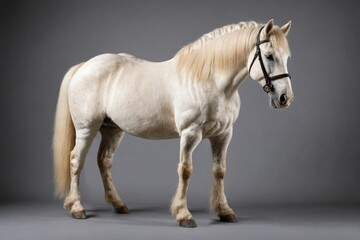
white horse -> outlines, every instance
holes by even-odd
[[[120,213],[127,213],[128,209],[112,183],[111,169],[113,156],[125,132],[135,136],[151,139],[163,139],[180,138],[180,161],[178,167],[179,183],[171,205],[171,211],[181,227],[197,227],[187,205],[187,191],[190,177],[192,173],[192,152],[204,137],[210,140],[213,157],[213,184],[210,202],[212,210],[225,222],[237,222],[234,212],[229,206],[224,191],[224,182],[227,149],[232,136],[233,125],[238,116],[240,108],[240,100],[238,89],[242,81],[249,75],[261,85],[268,95],[272,106],[276,108],[287,108],[293,99],[290,77],[287,73],[287,60],[290,54],[286,37],[292,22],[278,28],[271,19],[266,25],[253,22],[243,22],[222,27],[204,35],[196,41],[184,47],[170,60],[163,62],[151,62],[140,59],[128,54],[102,54],[71,68],[65,76],[61,85],[56,113],[53,144],[56,190],[58,196],[66,197],[64,204],[74,218],[82,219],[87,217],[81,202],[79,187],[79,176],[92,141],[99,130],[102,137],[97,160],[101,174],[105,191],[105,199]]]

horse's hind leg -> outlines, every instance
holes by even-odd
[[[98,153],[98,159],[97,157],[98,165],[102,177],[105,193],[105,197],[106,201],[110,203],[114,208],[117,213],[128,213],[128,209],[124,202],[120,197],[114,185],[113,184],[111,170],[113,158],[115,152],[123,137],[124,132],[115,126],[102,126],[100,130],[102,137]]]
[[[86,214],[84,209],[81,203],[81,199],[80,195],[79,184],[80,173],[83,167],[85,159],[90,147],[93,140],[100,126],[93,126],[91,127],[87,127],[76,129],[76,133],[75,146],[71,152],[70,159],[70,175],[71,179],[70,186],[70,191],[64,202],[64,207],[70,210],[71,215],[75,218],[82,219],[86,218]]]

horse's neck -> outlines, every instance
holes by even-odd
[[[176,68],[180,74],[184,72],[186,77],[192,78],[194,82],[199,82],[208,86],[209,82],[216,85],[217,89],[229,97],[236,93],[241,83],[246,77],[248,75],[248,71],[246,65],[247,60],[255,42],[254,28],[242,29],[241,32],[234,32],[227,35],[221,36],[218,39],[210,40],[213,41],[200,47],[196,45],[192,50],[193,44],[185,47],[178,52],[174,59]]]
[[[237,92],[239,87],[242,82],[249,74],[246,64],[250,54],[251,50],[253,47],[253,39],[249,36],[252,32],[250,31],[246,33],[245,32],[243,37],[247,40],[242,42],[243,46],[239,47],[245,50],[241,54],[241,56],[237,56],[237,58],[241,57],[243,60],[237,62],[229,61],[229,62],[234,64],[229,64],[226,68],[221,71],[215,73],[214,80],[220,91],[223,91],[226,95],[230,97]],[[233,58],[231,54],[228,57]],[[234,49],[234,51],[238,51],[238,49]]]
[[[213,77],[212,75],[210,80],[200,81],[196,79],[189,80],[197,86],[196,88],[201,88],[202,84],[206,92],[211,84],[216,87],[211,87],[213,92],[215,89],[220,92],[225,96],[230,99],[235,94],[236,94],[240,85],[245,79],[248,75],[248,71],[245,65],[239,69],[231,69],[231,70],[215,72]],[[163,63],[166,65],[165,69],[167,69],[166,74],[174,76],[177,75],[178,79],[181,83],[182,79],[186,82],[188,82],[189,76],[187,73],[178,72],[176,69],[176,64],[177,59],[175,57]]]
[[[243,80],[247,77],[248,73],[246,67],[244,67],[240,69],[240,70],[232,72],[219,74],[214,78],[214,82],[216,85],[218,90],[224,93],[224,95],[230,98],[236,93],[237,93],[239,87]]]

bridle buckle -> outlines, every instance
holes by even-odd
[[[273,90],[273,85],[271,83],[267,83],[263,86],[263,90],[267,93],[274,91]]]

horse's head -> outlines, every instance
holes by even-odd
[[[285,108],[289,106],[293,99],[293,93],[290,80],[290,76],[287,70],[287,63],[290,53],[286,37],[291,27],[291,21],[281,27],[274,26],[273,20],[271,20],[259,30],[257,37],[255,46],[250,53],[247,61],[247,65],[250,76],[255,80],[258,81],[270,98],[270,103],[273,108]]]

